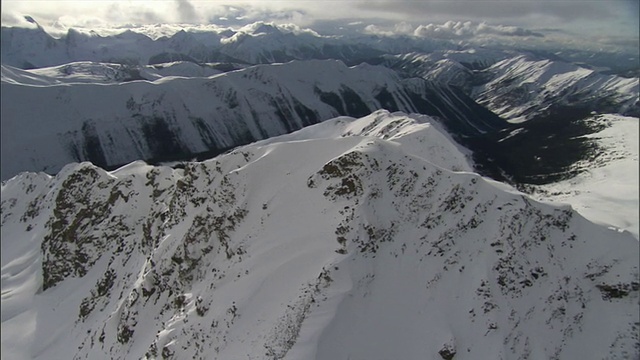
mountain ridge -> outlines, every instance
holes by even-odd
[[[57,171],[67,162],[89,160],[102,167],[113,167],[138,159],[153,161],[184,160],[202,153],[214,155],[232,147],[292,131],[339,115],[364,116],[377,109],[399,110],[437,116],[460,134],[475,134],[502,128],[508,124],[457,90],[445,86],[439,87],[420,79],[401,80],[391,69],[365,64],[349,67],[338,60],[312,60],[270,65],[261,65],[204,78],[163,77],[152,82],[140,81],[111,84],[55,84],[51,86],[28,86],[35,80],[31,77],[21,85],[16,69],[14,79],[2,79],[3,101],[2,174],[3,180],[23,170]],[[42,106],[28,106],[32,98],[38,98]],[[37,131],[27,131],[35,126]]]
[[[362,119],[341,118],[309,127],[297,133],[246,146],[202,163],[186,163],[184,169],[148,166],[140,161],[110,173],[86,163],[68,165],[55,177],[25,173],[2,184],[3,292],[3,329],[26,329],[37,319],[47,319],[12,345],[22,350],[23,358],[79,358],[101,356],[116,358],[191,358],[332,359],[353,356],[373,359],[453,356],[458,359],[535,356],[548,357],[629,357],[638,356],[636,325],[638,292],[637,240],[629,235],[592,224],[567,207],[538,203],[509,187],[468,172],[451,172],[454,161],[468,161],[431,118],[379,112]],[[427,160],[442,152],[442,145],[450,150],[437,166]],[[16,337],[3,337],[3,352]],[[423,142],[415,141],[418,134],[425,135]],[[30,242],[16,242],[27,235]]]
[[[640,117],[640,105],[638,101],[639,86],[638,79],[630,79],[604,74],[566,62],[535,59],[525,55],[521,55],[496,63],[485,71],[492,74],[493,79],[487,83],[476,88],[471,96],[479,102],[501,116],[514,122],[526,121],[542,114],[551,107],[566,106],[584,108],[601,113],[618,113],[629,116]]]
[[[366,35],[344,29],[346,36],[328,36],[292,25],[257,22],[238,29],[203,26],[179,30],[177,26],[143,27],[105,36],[75,28],[54,39],[30,16],[31,29],[2,28],[2,142],[0,224],[2,357],[17,359],[320,359],[587,359],[640,358],[640,283],[638,229],[638,120],[639,110],[637,80],[611,76],[606,72],[629,74],[638,56],[595,50],[567,50],[576,44],[548,44],[544,34],[513,27],[492,30],[538,37],[531,43],[476,41],[472,38],[435,39],[423,37],[438,27],[419,26],[414,36]],[[474,29],[473,23],[447,22],[446,27]]]

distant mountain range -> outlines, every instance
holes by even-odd
[[[340,115],[363,116],[377,109],[398,110],[439,116],[459,140],[483,155],[475,159],[488,175],[528,182],[546,181],[545,173],[562,174],[567,166],[584,157],[584,150],[566,152],[569,158],[548,170],[522,169],[505,159],[504,153],[519,157],[546,150],[542,142],[528,140],[534,131],[514,132],[514,142],[530,144],[526,149],[496,147],[491,145],[518,126],[512,124],[534,119],[541,124],[552,122],[555,129],[563,129],[594,112],[639,116],[637,79],[607,75],[558,59],[545,59],[539,54],[499,48],[457,48],[449,42],[415,38],[395,39],[370,36],[352,37],[322,36],[310,30],[258,23],[234,31],[182,32],[155,40],[130,30],[110,37],[70,30],[66,36],[56,40],[39,27],[35,29],[2,28],[3,127],[12,130],[3,132],[2,179],[6,179],[23,170],[56,172],[69,161],[91,161],[108,169],[138,159],[156,162],[208,156],[248,142],[288,132]],[[257,63],[286,62],[295,58],[304,62],[252,68]],[[40,107],[25,106],[37,97]],[[39,69],[20,70],[30,62]],[[378,66],[343,66],[364,62]],[[583,132],[591,131],[578,123]]]
[[[33,29],[2,27],[2,63],[24,69],[54,66],[77,61],[87,61],[145,65],[175,61],[205,62],[236,62],[248,64],[283,62],[294,60],[325,59],[337,59],[352,64],[387,53],[388,47],[398,47],[397,43],[373,37],[361,38],[356,42],[336,36],[321,36],[314,32],[301,30],[297,31],[271,24],[257,23],[237,31],[226,30],[195,33],[180,31],[170,37],[162,37],[154,40],[140,33],[128,31],[112,36],[103,36],[93,33],[85,33],[70,29],[66,35],[58,39],[51,36],[40,27]],[[423,40],[408,41],[404,48],[434,48],[443,42]]]
[[[40,75],[36,77],[4,65],[2,83],[3,99],[2,172],[5,179],[21,171],[57,171],[70,162],[87,160],[108,168],[139,159],[150,161],[182,160],[200,155],[212,155],[242,144],[290,132],[340,115],[363,116],[381,108],[434,115],[462,134],[473,135],[503,128],[510,125],[454,88],[432,84],[422,79],[402,79],[389,69],[365,64],[349,68],[338,60],[315,60],[274,65],[262,65],[205,78],[163,77],[152,82],[140,81],[110,84],[60,81]],[[102,70],[102,79],[123,77],[114,73],[112,65],[86,67],[68,65],[72,69],[90,70],[93,79]],[[35,99],[39,106],[30,106]]]

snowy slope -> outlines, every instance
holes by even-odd
[[[520,55],[497,63],[485,70],[492,80],[475,89],[472,97],[499,115],[514,122],[526,121],[554,107],[565,106],[584,108],[602,113],[613,112],[637,117],[640,113],[638,99],[640,86],[637,78],[625,78],[604,74],[566,62],[536,59],[525,55]]]
[[[135,163],[109,173],[86,163],[69,165],[55,177],[25,172],[2,184],[2,357],[17,359],[85,358],[322,359],[452,358],[459,359],[578,358],[637,358],[638,354],[638,242],[630,235],[590,223],[568,207],[538,203],[511,189],[468,172],[450,171],[466,158],[430,118],[378,112],[362,119],[341,118],[307,128],[302,132],[251,145],[201,163],[189,163],[181,170]]]
[[[430,67],[428,72],[423,73],[421,77],[434,82],[452,85],[460,88],[469,93],[475,82],[475,76],[474,72],[458,62],[448,59],[444,59],[437,62]]]
[[[148,80],[155,80],[160,78],[169,76],[192,77],[208,77],[222,73],[222,71],[215,69],[212,65],[206,64],[197,64],[189,62],[175,62],[145,66],[143,71],[141,71],[141,76]]]
[[[9,66],[2,65],[2,77],[3,81],[19,84],[34,85],[50,85],[66,83],[70,84],[77,83],[120,83],[129,81],[142,80],[154,81],[168,76],[189,77],[209,77],[223,72],[215,69],[216,64],[198,64],[179,61],[168,63],[140,66],[91,62],[75,62],[57,66],[26,70],[22,70]]]
[[[83,62],[74,62],[58,66],[26,70],[24,74],[31,74],[44,77],[51,78],[51,83],[61,82],[68,83],[115,83],[142,79],[139,74],[139,72],[136,68],[119,64],[107,63]],[[6,66],[3,66],[3,71],[14,71],[17,69]],[[19,84],[19,79],[14,80]]]
[[[351,68],[336,60],[295,61],[284,64],[262,65],[205,78],[187,78],[166,76],[154,81],[133,81],[125,83],[61,83],[64,79],[44,77],[3,65],[2,92],[2,180],[26,170],[56,172],[69,162],[89,160],[101,166],[115,166],[139,159],[159,161],[176,160],[206,152],[219,152],[231,147],[290,132],[340,115],[363,116],[377,109],[399,110],[438,116],[449,126],[457,128],[463,135],[506,126],[505,122],[464,95],[445,87],[441,88],[419,79],[402,80],[396,73],[383,67],[363,64]],[[32,106],[35,98],[39,106]],[[100,68],[109,69],[104,63]]]
[[[63,80],[51,77],[50,74],[43,75],[25,70],[20,69],[5,65],[1,65],[1,77],[3,83],[9,83],[17,85],[47,86],[58,84],[62,84]]]
[[[638,79],[608,75],[555,58],[551,60],[531,53],[520,53],[512,50],[480,49],[434,51],[428,54],[416,53],[383,56],[382,64],[395,70],[407,77],[419,76],[429,81],[455,86],[463,90],[478,102],[499,115],[515,123],[526,121],[538,116],[544,116],[564,108],[586,109],[600,113],[614,112],[637,117],[640,113],[638,102],[639,90]]]
[[[456,63],[456,67],[462,67],[469,71],[487,68],[492,65],[513,55],[514,51],[482,48],[469,48],[464,50],[445,50],[439,49],[428,53],[414,52],[398,54],[385,54],[383,64],[391,68],[411,76],[428,77],[431,72],[443,66],[451,66]]]
[[[285,142],[340,138],[347,137],[372,137],[390,141],[398,144],[402,150],[408,154],[428,160],[435,165],[455,171],[473,171],[470,151],[455,142],[442,124],[438,121],[426,115],[416,114],[407,115],[401,112],[394,113],[384,110],[378,110],[370,115],[357,119],[350,117],[340,117],[284,135],[256,142],[254,146],[261,146]]]
[[[598,144],[599,152],[595,158],[590,161],[584,161],[574,165],[580,173],[571,179],[532,188],[537,199],[570,204],[579,212],[593,222],[607,224],[630,232],[639,237],[639,191],[640,187],[639,176],[640,172],[638,156],[639,152],[638,134],[640,130],[638,119],[611,114],[607,114],[594,117],[589,120],[603,127],[601,131],[584,136]]]

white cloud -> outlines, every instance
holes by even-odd
[[[379,26],[372,24],[365,26],[363,30],[363,33],[372,35],[385,36],[392,36],[397,34],[393,32],[394,31],[384,29]]]
[[[479,34],[492,34],[506,36],[534,36],[541,37],[542,34],[529,30],[520,27],[499,25],[495,26],[489,25],[485,23],[480,23],[475,31],[476,35]]]
[[[2,12],[1,17],[2,26],[6,25],[19,27],[30,28],[37,28],[36,24],[29,21],[22,15],[15,13],[8,13]]]
[[[190,24],[194,26],[213,24],[236,29],[257,21],[273,22],[279,24],[295,24],[301,27],[310,27],[323,33],[340,33],[362,31],[370,34],[387,35],[401,34],[452,40],[478,37],[518,38],[524,36],[540,36],[531,28],[550,27],[572,32],[576,37],[588,34],[613,37],[622,41],[638,41],[638,0],[612,0],[605,2],[589,0],[568,0],[564,1],[538,0],[523,1],[515,0],[486,1],[464,0],[387,0],[325,1],[193,0],[168,0],[86,1],[62,0],[54,1],[32,0],[2,0],[2,26],[32,26],[25,22],[24,15],[31,15],[48,31],[56,33],[64,32],[68,27],[96,29],[118,28],[124,25],[137,27],[158,24]]]
[[[406,34],[410,33],[414,31],[414,26],[406,22],[400,22],[394,26],[394,32],[398,34]]]
[[[438,24],[434,23],[419,25],[415,27],[408,23],[402,22],[394,25],[384,26],[371,24],[364,27],[363,33],[382,36],[407,35],[423,38],[428,38],[444,40],[459,40],[477,37],[504,36],[513,37],[521,37],[528,36],[543,37],[542,34],[526,29],[512,26],[496,25],[492,25],[485,23],[475,23],[471,21],[448,21],[442,24]]]
[[[470,21],[462,22],[449,21],[443,24],[435,24],[421,25],[416,28],[413,34],[418,37],[442,39],[463,39],[477,36],[488,35],[511,36],[533,36],[542,37],[542,34],[531,31],[520,27],[497,25],[490,25],[486,23],[474,23]]]

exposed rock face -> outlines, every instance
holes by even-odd
[[[55,177],[24,172],[2,185],[2,307],[4,332],[25,321],[35,328],[10,345],[35,358],[255,358],[259,359],[416,358],[470,359],[481,358],[632,358],[638,356],[638,243],[632,236],[590,223],[569,208],[535,202],[523,194],[469,172],[465,151],[454,144],[434,119],[379,112],[362,119],[340,118],[306,128],[300,132],[250,145],[201,163],[186,163],[183,169],[150,166],[139,162],[110,173],[87,163],[68,165]]]

